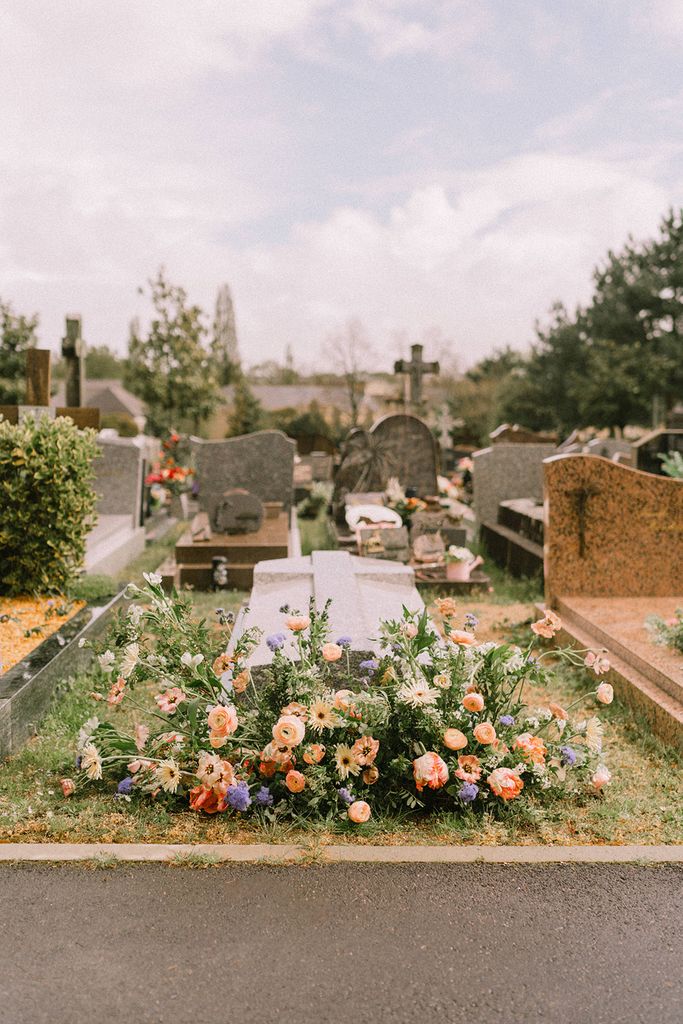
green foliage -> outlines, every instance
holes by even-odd
[[[666,454],[660,454],[658,457],[662,463],[662,472],[669,477],[677,479],[683,479],[683,454],[678,451],[672,451]]]
[[[139,433],[139,428],[133,419],[129,414],[122,412],[104,413],[101,418],[101,427],[115,429],[118,433],[120,437],[136,437]]]
[[[667,646],[683,654],[683,608],[678,608],[674,616],[669,619],[665,620],[658,616],[651,616],[646,621],[646,625],[657,643]]]
[[[92,346],[87,350],[85,359],[86,369],[86,378],[90,380],[123,379],[126,367],[126,360],[120,357],[106,345]]]
[[[74,600],[83,600],[89,603],[102,603],[116,595],[119,589],[119,585],[112,577],[102,574],[84,575],[69,587],[69,596]]]
[[[29,416],[17,426],[0,421],[0,593],[19,594],[67,590],[83,560],[86,534],[93,524],[96,499],[91,483],[94,475],[92,461],[99,452],[95,431],[77,429],[69,419],[61,418],[52,421],[44,415],[37,420]]]
[[[339,423],[332,425],[326,420],[318,404],[314,399],[304,411],[292,408],[287,408],[276,410],[269,415],[269,424],[275,429],[280,429],[290,437],[295,439],[316,436],[324,438],[334,443],[338,443],[340,439]],[[346,432],[342,430],[341,433],[343,437]]]
[[[202,319],[203,315],[200,307],[188,304],[185,290],[168,282],[162,267],[155,279],[149,281],[151,299],[155,312],[147,337],[142,337],[137,324],[132,324],[125,378],[125,385],[143,400],[147,406],[149,431],[160,437],[175,431],[199,433],[201,424],[215,411],[220,399],[214,360],[205,345],[207,332]]]
[[[11,304],[0,300],[0,404],[18,404],[25,400],[25,382],[26,352],[28,348],[35,347],[37,340],[38,314],[29,317],[14,313]]]
[[[233,406],[228,427],[228,436],[239,436],[257,431],[264,427],[264,415],[263,408],[251,389],[245,376],[241,373],[235,384],[234,391]]]

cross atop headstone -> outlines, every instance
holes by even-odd
[[[27,351],[26,370],[26,405],[0,405],[0,417],[12,424],[20,423],[27,415],[37,416],[41,415],[70,417],[78,428],[83,429],[89,427],[99,430],[100,424],[100,409],[77,406],[58,407],[55,409],[49,408],[51,372],[51,351],[42,349],[31,348]]]
[[[439,362],[424,362],[422,357],[423,347],[420,343],[411,346],[411,361],[402,359],[395,362],[394,369],[395,373],[408,374],[410,381],[410,401],[414,408],[419,408],[422,402],[422,382],[425,374],[439,374]]]
[[[85,368],[85,343],[82,338],[80,315],[66,315],[66,333],[62,341],[62,354],[65,364],[65,399],[68,407],[82,407],[84,396]]]
[[[455,423],[451,415],[447,404],[443,404],[441,408],[437,421],[437,426],[439,430],[439,442],[442,448],[452,448],[452,433]]]

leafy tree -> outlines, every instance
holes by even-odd
[[[123,379],[125,372],[125,360],[119,356],[106,345],[90,347],[86,353],[85,363],[86,377],[92,380],[114,379],[119,380]]]
[[[264,422],[264,412],[261,404],[255,396],[245,376],[240,374],[234,386],[233,406],[228,427],[228,436],[238,436],[256,431],[263,428]]]
[[[226,283],[219,288],[216,300],[211,351],[218,369],[218,382],[222,387],[231,383],[238,377],[240,361],[233,299],[230,286]]]
[[[205,344],[207,333],[201,309],[195,305],[189,305],[184,288],[169,284],[162,267],[155,278],[149,281],[150,295],[155,311],[147,336],[143,337],[136,321],[132,323],[125,377],[126,386],[146,403],[149,428],[160,437],[173,432],[199,432],[201,424],[215,411],[220,399],[214,361]]]
[[[38,314],[29,317],[15,313],[11,304],[0,299],[0,404],[19,404],[25,400],[26,350],[37,345]]]

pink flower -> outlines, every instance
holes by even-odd
[[[368,803],[361,800],[353,802],[349,807],[347,812],[349,820],[358,824],[367,822],[371,815],[371,809]]]
[[[123,701],[125,686],[126,688],[126,681],[121,675],[111,686],[107,697],[107,701],[110,706],[115,706],[119,704]]]
[[[288,715],[280,718],[272,728],[272,735],[274,740],[277,745],[291,747],[296,746],[301,743],[304,738],[305,732],[305,725],[300,718],[294,715]]]
[[[476,692],[472,692],[465,695],[462,701],[463,707],[467,710],[474,713],[478,713],[482,711],[484,707],[484,700],[482,695]]]
[[[343,651],[342,647],[335,643],[326,643],[322,648],[321,653],[323,658],[326,662],[331,663],[338,661],[342,657]]]
[[[596,790],[600,790],[610,782],[611,778],[611,773],[605,765],[599,765],[592,777],[592,784]]]
[[[450,750],[455,751],[466,747],[468,742],[467,738],[463,732],[455,728],[449,728],[444,733],[443,737],[444,745]]]
[[[173,714],[180,703],[187,699],[181,688],[177,687],[172,687],[163,693],[155,696],[155,701],[163,712],[169,714]]]
[[[591,651],[589,651],[584,659],[584,663],[588,668],[592,668],[596,676],[606,673],[610,668],[610,663],[608,659],[602,655]]]
[[[469,646],[476,645],[478,642],[477,638],[471,633],[463,630],[451,630],[447,635],[448,640],[449,640],[455,644],[463,646]]]
[[[602,682],[598,687],[596,693],[596,698],[601,704],[608,705],[612,703],[614,696],[613,686],[606,682]]]
[[[498,767],[488,777],[487,782],[495,795],[500,797],[505,801],[509,801],[517,797],[520,793],[524,786],[524,782],[515,770],[504,767]]]
[[[417,636],[418,630],[417,626],[413,623],[405,623],[401,628],[402,634],[408,639],[413,639]]]
[[[285,619],[285,624],[287,628],[293,632],[300,632],[306,630],[310,625],[310,617],[303,615],[297,615],[295,616],[290,616]]]
[[[489,722],[481,722],[474,729],[474,737],[481,745],[486,745],[495,743],[497,736],[494,726]]]
[[[134,737],[135,745],[138,751],[142,751],[150,735],[150,730],[148,726],[143,724],[136,724],[134,732]]]
[[[551,639],[562,627],[562,623],[560,617],[550,609],[546,609],[544,618],[532,624],[531,629],[536,635]]]
[[[60,783],[64,797],[68,797],[72,796],[75,791],[75,784],[72,779],[68,778],[64,778],[60,780]]]
[[[373,764],[379,749],[380,743],[371,736],[365,735],[356,740],[351,749],[355,759],[361,766],[369,766]]]
[[[413,761],[413,772],[417,790],[421,793],[425,786],[433,789],[438,789],[445,785],[449,777],[448,768],[444,761],[435,752],[428,752]]]

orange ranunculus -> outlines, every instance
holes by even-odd
[[[227,706],[217,705],[210,708],[207,718],[209,729],[217,737],[226,737],[236,731],[238,725],[238,721],[236,709],[232,706]]]
[[[434,789],[438,789],[445,785],[449,778],[448,768],[444,761],[434,752],[428,752],[413,761],[413,772],[417,790],[421,793],[425,786]]]
[[[362,773],[362,781],[367,785],[372,785],[376,783],[379,778],[379,772],[376,766],[373,764],[366,768]]]
[[[521,750],[525,758],[535,764],[544,764],[547,751],[542,739],[527,732],[519,735],[514,739],[513,748]]]
[[[233,688],[236,693],[242,693],[246,691],[250,678],[250,673],[248,669],[243,669],[233,680]]]
[[[565,721],[569,718],[567,711],[563,707],[551,701],[548,705],[548,709],[552,712],[553,717],[561,721]]]
[[[452,642],[458,645],[465,646],[469,646],[476,645],[478,642],[477,638],[470,632],[462,630],[453,630],[448,633],[447,638]]]
[[[449,728],[444,733],[443,737],[444,745],[449,749],[455,751],[463,748],[467,746],[468,742],[467,738],[463,732],[455,728]]]
[[[197,811],[202,810],[208,814],[213,814],[219,812],[220,797],[213,790],[200,785],[192,789],[189,794],[190,802],[190,809]]]
[[[323,658],[326,662],[331,663],[335,662],[341,659],[343,652],[342,647],[335,643],[327,643],[322,646],[321,653]]]
[[[325,755],[326,748],[323,744],[313,743],[304,751],[303,758],[307,764],[311,765],[319,763]]]
[[[355,801],[348,807],[348,818],[354,823],[364,823],[368,821],[371,815],[371,809],[368,803],[364,801]]]
[[[295,616],[290,616],[285,619],[285,625],[291,632],[300,632],[306,630],[310,625],[310,617],[303,615],[293,615]]]
[[[213,663],[213,671],[217,678],[220,678],[231,666],[234,660],[233,656],[223,653],[216,657]]]
[[[473,729],[474,737],[480,744],[484,745],[493,744],[496,740],[497,736],[495,728],[490,722],[481,722]]]
[[[437,611],[443,618],[450,618],[455,617],[458,613],[459,607],[453,598],[443,598],[435,601],[434,604]]]
[[[301,719],[304,723],[307,722],[308,716],[308,708],[304,705],[295,701],[282,708],[280,712],[281,717],[293,715]]]
[[[275,774],[277,767],[276,762],[271,760],[261,760],[259,767],[259,771],[264,777],[269,778]]]
[[[484,700],[482,695],[476,692],[472,692],[466,694],[463,698],[462,703],[463,707],[467,710],[474,713],[478,713],[482,711],[484,707]]]
[[[544,617],[531,625],[531,630],[537,635],[549,639],[553,638],[558,631],[562,628],[562,622],[559,616],[550,609],[545,610]]]
[[[272,728],[272,733],[274,741],[277,745],[291,747],[296,746],[301,743],[304,738],[305,732],[305,726],[301,718],[293,715],[289,716],[282,716],[275,724]]]
[[[487,782],[494,794],[506,801],[516,798],[524,787],[524,783],[519,774],[510,768],[502,767],[497,767],[488,777]]]
[[[481,778],[481,770],[479,758],[474,755],[461,755],[458,759],[458,768],[455,772],[455,776],[463,781],[471,783],[475,783]]]
[[[306,782],[305,776],[301,772],[294,770],[287,771],[285,778],[285,784],[289,791],[293,793],[299,793],[305,788]]]

